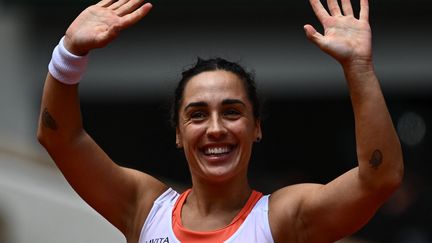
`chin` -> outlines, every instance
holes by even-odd
[[[218,166],[218,168],[206,168],[203,172],[203,178],[206,180],[214,182],[221,183],[230,181],[235,178],[237,178],[242,175],[241,174],[241,170],[236,166],[231,166]]]

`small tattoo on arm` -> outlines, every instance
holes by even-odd
[[[378,149],[374,151],[369,162],[372,168],[376,170],[382,163],[383,156],[380,150],[378,150]]]
[[[47,108],[45,108],[42,113],[42,124],[46,127],[52,130],[57,130],[58,127],[56,122],[49,112]]]

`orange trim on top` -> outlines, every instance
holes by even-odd
[[[172,219],[172,225],[174,233],[178,240],[183,243],[200,243],[204,242],[209,243],[220,243],[225,241],[231,237],[239,228],[245,220],[256,204],[263,195],[263,194],[257,191],[253,190],[248,200],[244,206],[230,224],[220,229],[211,231],[205,231],[203,232],[186,229],[183,225],[181,221],[181,211],[185,201],[187,197],[191,191],[191,189],[186,190],[188,191],[183,192],[177,200],[173,210]]]

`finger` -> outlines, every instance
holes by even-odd
[[[342,15],[341,10],[340,8],[337,0],[327,0],[327,4],[329,9],[330,14],[333,16],[340,16]]]
[[[304,26],[304,28],[305,32],[308,39],[315,44],[320,47],[322,46],[324,36],[322,35],[318,32],[316,30],[314,27],[308,24]]]
[[[345,16],[354,16],[353,10],[352,8],[351,1],[349,0],[343,0],[341,1],[342,3],[342,9]]]
[[[320,1],[321,0],[310,0],[310,3],[315,14],[320,22],[323,23],[323,20],[327,17],[329,17],[329,14],[323,6]]]
[[[360,3],[360,20],[363,20],[368,21],[369,19],[369,7],[368,0],[361,0]]]
[[[95,5],[101,7],[106,7],[112,4],[115,0],[103,0],[99,2]]]
[[[151,9],[152,8],[152,4],[150,3],[146,3],[136,10],[122,17],[122,28],[126,28],[134,24],[144,17],[145,16],[146,16]]]
[[[115,13],[119,16],[123,16],[125,15],[133,12],[142,5],[143,1],[144,0],[131,0],[133,1],[128,1],[128,2],[117,9],[116,8]]]
[[[117,9],[130,0],[118,0],[108,7],[108,9],[112,10],[116,10]]]

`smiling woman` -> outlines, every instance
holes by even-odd
[[[327,0],[328,12],[319,0],[309,0],[314,12],[324,27],[324,35],[320,34],[310,25],[304,25],[306,36],[322,50],[337,60],[342,66],[347,80],[355,117],[358,167],[352,169],[327,184],[302,184],[286,186],[266,196],[249,186],[247,172],[254,143],[261,140],[260,105],[252,76],[239,65],[220,58],[205,60],[199,59],[195,66],[184,72],[175,92],[175,99],[172,110],[173,125],[176,130],[176,145],[183,149],[192,178],[192,188],[180,194],[152,176],[142,172],[118,166],[92,139],[83,129],[78,96],[78,82],[85,69],[89,51],[108,45],[123,30],[143,18],[153,6],[140,0],[103,0],[82,12],[69,27],[65,36],[54,50],[45,84],[41,108],[38,137],[71,185],[85,201],[121,231],[130,242],[332,242],[351,234],[363,226],[401,183],[403,172],[403,164],[400,145],[387,109],[372,62],[371,33],[368,18],[369,8],[367,0],[360,0],[360,18],[355,19],[350,0],[342,0],[340,6],[337,0]]]

